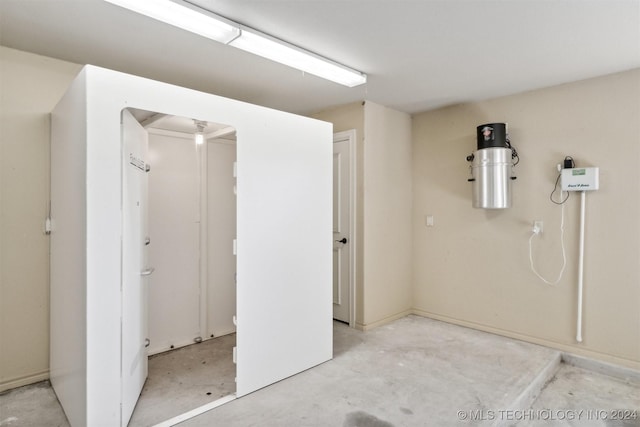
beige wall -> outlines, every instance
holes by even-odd
[[[411,221],[412,215],[411,134],[411,119],[410,115],[367,101],[365,105],[364,174],[364,327],[371,327],[408,314],[412,306],[412,273],[411,269],[412,233]]]
[[[49,334],[49,240],[44,233],[44,221],[46,217],[49,195],[49,114],[81,67],[77,65],[0,47],[0,343],[0,390],[6,389],[48,378]]]
[[[637,175],[640,158],[640,69],[627,72],[473,104],[461,105],[416,115],[413,119],[414,251],[414,307],[418,313],[511,336],[634,367],[640,366],[640,180]],[[575,343],[579,209],[580,195],[572,194],[565,207],[567,266],[562,281],[555,287],[542,283],[530,270],[528,243],[532,221],[544,220],[544,234],[534,241],[534,256],[537,268],[546,278],[555,279],[561,266],[560,223],[561,208],[548,201],[557,175],[556,165],[567,155],[573,156],[578,166],[600,166],[600,190],[587,195],[585,251],[583,344]],[[513,187],[514,201],[512,209],[498,211],[472,209],[468,164],[464,158],[476,148],[475,126],[489,122],[508,122],[511,140],[520,153],[521,163],[514,169],[518,178]],[[435,227],[425,227],[425,215],[434,215]]]
[[[356,212],[357,233],[356,248],[357,257],[356,288],[356,327],[367,329],[407,314],[411,308],[411,179],[411,120],[409,115],[368,101],[362,103],[355,103],[316,113],[313,117],[334,123],[334,132],[357,129],[357,183]]]

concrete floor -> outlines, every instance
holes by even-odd
[[[640,426],[640,381],[627,378],[618,378],[602,374],[586,369],[569,365],[563,364],[553,378],[548,383],[532,406],[533,414],[538,415],[540,419],[522,423],[523,426],[546,426],[545,418],[555,417],[554,425],[563,426]],[[563,420],[557,419],[561,417],[567,418]]]
[[[334,330],[334,359],[184,422],[179,426],[296,426],[376,427],[473,425],[564,426],[640,426],[640,373],[623,369],[603,369],[600,363],[582,363],[579,358],[568,358],[574,366],[562,362],[560,352],[551,349],[416,316],[409,316],[367,332],[359,332],[336,322]],[[179,350],[168,354],[177,362],[159,369],[170,373],[165,379],[154,381],[163,392],[154,394],[154,384],[146,384],[144,393],[153,397],[139,403],[131,425],[151,425],[170,413],[158,413],[180,400],[181,408],[201,405],[207,392],[211,392],[210,399],[226,392],[227,380],[189,382],[179,374]],[[64,426],[68,425],[50,387],[42,383],[0,394],[0,426]],[[613,409],[630,411],[626,413],[612,413]],[[622,416],[626,420],[611,420],[616,415]],[[201,356],[193,356],[196,361],[206,360]]]
[[[233,348],[236,342],[235,334],[231,334],[150,357],[148,377],[128,427],[144,427],[156,424],[228,395],[235,393],[235,365],[233,361]]]

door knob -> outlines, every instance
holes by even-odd
[[[340,240],[336,240],[334,241],[339,242],[345,244],[349,241],[347,239],[346,237]]]

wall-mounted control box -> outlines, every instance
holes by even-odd
[[[566,168],[561,170],[561,187],[562,191],[584,191],[599,190],[599,167],[588,167],[586,168]]]

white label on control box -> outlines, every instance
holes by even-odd
[[[561,187],[562,191],[590,191],[599,189],[599,168],[595,167],[589,167],[587,168],[566,168],[561,171]]]

